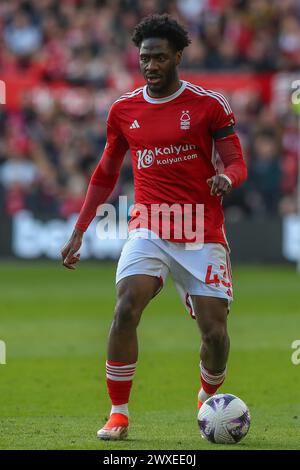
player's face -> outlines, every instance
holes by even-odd
[[[181,51],[176,51],[172,48],[167,39],[154,38],[144,39],[141,45],[139,53],[140,67],[148,86],[148,88],[153,96],[163,96],[169,92],[178,80],[177,73],[177,66],[180,62],[182,53]]]

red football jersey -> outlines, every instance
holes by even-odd
[[[111,158],[116,157],[116,145],[119,152],[124,153],[129,148],[131,152],[133,169],[136,207],[140,204],[146,205],[166,203],[170,205],[175,203],[184,204],[204,204],[204,242],[227,244],[224,229],[224,218],[221,197],[212,196],[206,180],[218,173],[226,173],[220,159],[215,150],[213,134],[218,130],[234,124],[235,120],[229,104],[225,97],[219,93],[208,90],[185,81],[181,81],[181,88],[172,95],[160,99],[150,97],[145,86],[123,95],[112,105],[107,122],[108,127],[106,153],[111,151]],[[134,227],[135,211],[133,211],[129,228]],[[183,237],[180,241],[192,241]]]

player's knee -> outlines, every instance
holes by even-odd
[[[122,296],[118,301],[115,311],[114,320],[114,328],[119,329],[117,330],[122,330],[134,327],[138,325],[140,319],[141,311],[137,303],[132,295],[128,294]]]
[[[202,341],[206,344],[215,347],[221,347],[228,343],[228,335],[226,327],[222,325],[217,325],[219,326],[213,326],[205,331],[202,335]]]

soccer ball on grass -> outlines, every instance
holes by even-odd
[[[218,394],[211,397],[203,403],[198,414],[198,423],[202,437],[213,443],[224,444],[233,444],[238,442],[245,437],[248,432],[250,425],[250,413],[246,404],[239,398],[231,394]]]

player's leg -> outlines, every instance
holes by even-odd
[[[194,312],[201,336],[200,361],[201,387],[198,398],[199,401],[198,406],[200,408],[202,403],[216,392],[225,380],[226,367],[230,346],[230,341],[227,329],[228,303],[227,299],[214,297],[194,295],[192,298]]]
[[[165,254],[148,239],[131,239],[124,246],[118,265],[116,278],[117,286],[117,299],[114,316],[109,335],[106,368],[106,374],[108,391],[112,404],[111,415],[109,421],[98,433],[98,437],[105,439],[121,439],[126,436],[128,424],[128,403],[138,356],[138,350],[137,329],[143,310],[149,302],[161,289],[168,272],[167,258]]]
[[[224,381],[230,342],[227,331],[227,319],[229,307],[232,297],[231,269],[227,250],[221,244],[205,244],[201,249],[179,254],[177,249],[171,264],[171,273],[178,291],[191,316],[197,320],[202,339],[200,354],[201,384],[198,406],[210,396],[214,394]]]
[[[138,355],[138,348],[137,329],[143,310],[155,294],[160,289],[160,280],[156,277],[145,275],[135,275],[122,279],[117,286],[117,299],[114,316],[109,335],[106,368],[106,379],[108,391],[112,404],[110,416],[109,420],[103,428],[99,430],[97,434],[99,438],[107,440],[118,440],[126,437],[128,428],[128,403],[137,361]]]
[[[115,361],[133,364],[137,361],[138,355],[138,351],[137,328],[140,321],[141,315],[144,309],[159,289],[161,285],[161,280],[157,277],[146,275],[133,275],[121,280],[117,285],[117,298],[114,316],[109,335],[107,355],[108,361]]]

